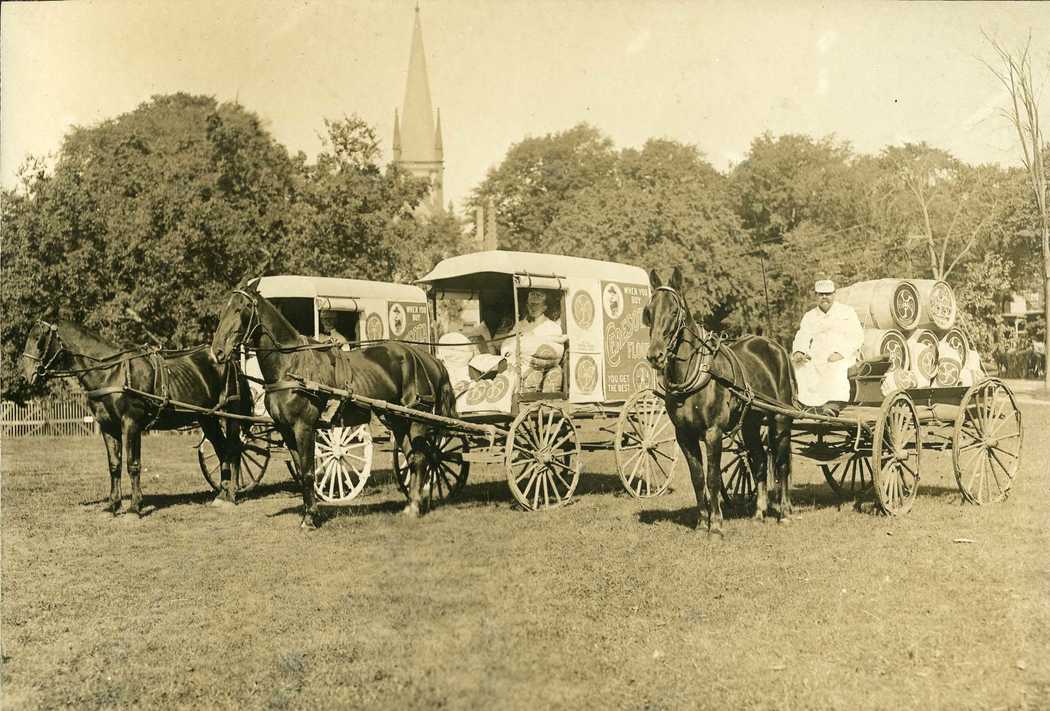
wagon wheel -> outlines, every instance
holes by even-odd
[[[883,402],[875,428],[872,477],[878,505],[881,511],[890,515],[907,513],[913,505],[918,486],[922,445],[922,434],[916,411],[910,398],[905,392],[897,392]]]
[[[872,461],[870,455],[862,452],[854,452],[847,459],[827,464],[820,465],[822,471],[829,486],[840,499],[852,499],[867,491],[871,487],[873,480]]]
[[[347,503],[359,495],[367,482],[371,471],[373,455],[373,444],[369,423],[357,425],[320,429],[316,431],[314,466],[314,491],[323,502],[339,504]]]
[[[508,484],[516,500],[526,509],[554,508],[566,504],[571,498],[579,481],[580,467],[580,446],[576,430],[569,417],[560,409],[542,402],[537,402],[520,412],[513,422],[507,437],[504,460]]]
[[[236,493],[245,493],[255,488],[262,479],[269,461],[271,448],[278,444],[274,441],[275,431],[272,427],[257,424],[240,430],[241,451],[240,460],[240,474],[235,487]],[[203,437],[197,448],[198,463],[204,477],[213,490],[219,491],[221,483],[221,461],[208,439]]]
[[[1023,431],[1020,412],[1009,388],[998,379],[989,379],[972,386],[964,395],[955,425],[952,447],[953,465],[959,488],[966,500],[979,505],[1001,501],[1009,494],[1019,462]]]
[[[625,489],[633,497],[646,498],[659,495],[667,490],[676,471],[684,465],[684,458],[677,444],[674,428],[666,414],[665,403],[651,390],[640,390],[626,402],[617,422],[614,445],[618,474]]]
[[[726,505],[732,508],[742,508],[753,502],[756,495],[756,479],[748,458],[741,431],[737,430],[730,438],[723,438],[721,469],[721,494]],[[761,429],[761,438],[765,443],[768,430],[764,424]],[[702,448],[703,453],[702,466],[706,472],[706,448]]]
[[[461,491],[469,476],[470,462],[463,459],[469,448],[466,438],[459,435],[440,434],[436,436],[437,442],[429,448],[426,470],[426,480],[423,485],[423,494],[428,500],[428,506],[432,507],[434,502],[441,502],[453,497]],[[395,445],[393,453],[394,480],[401,492],[407,497],[410,473],[404,453]]]

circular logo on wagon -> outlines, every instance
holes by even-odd
[[[581,393],[588,394],[594,391],[597,384],[598,369],[596,361],[591,356],[581,356],[576,365],[574,374],[577,387]]]
[[[653,388],[655,381],[654,372],[650,365],[644,361],[636,363],[632,373],[632,382],[634,391]]]
[[[390,306],[389,314],[391,331],[394,337],[399,338],[404,334],[407,322],[407,319],[404,307],[400,303],[395,303]]]
[[[603,289],[603,308],[606,315],[612,319],[617,319],[622,314],[623,310],[624,302],[622,291],[618,284],[610,283]]]
[[[367,340],[381,340],[384,336],[384,329],[381,317],[377,313],[372,313],[367,316],[365,323],[365,334]]]
[[[595,313],[595,306],[592,298],[588,292],[580,290],[576,292],[572,299],[572,312],[574,320],[578,327],[582,329],[589,329],[593,322]]]

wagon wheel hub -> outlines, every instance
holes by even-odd
[[[550,462],[552,458],[551,452],[548,448],[544,448],[537,453],[537,458],[542,464],[546,464]]]

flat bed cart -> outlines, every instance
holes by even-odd
[[[1019,466],[1023,434],[1022,419],[1013,394],[1002,381],[990,377],[971,386],[920,388],[892,392],[884,397],[880,391],[882,369],[867,363],[853,380],[853,398],[836,418],[817,415],[782,404],[755,399],[753,407],[793,416],[792,453],[818,462],[829,485],[840,498],[854,498],[872,489],[879,510],[892,516],[910,511],[920,484],[922,455],[926,451],[950,451],[957,485],[965,501],[979,505],[1002,501],[1008,496]],[[739,432],[725,443],[722,466],[725,500],[740,505],[754,494],[754,475],[748,463]]]

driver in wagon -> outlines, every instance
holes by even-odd
[[[804,315],[792,346],[792,358],[798,385],[798,401],[808,409],[820,414],[836,416],[849,399],[848,369],[855,361],[855,357],[864,340],[863,330],[856,312],[850,306],[834,302],[835,286],[831,280],[822,279],[815,282],[814,289],[817,305]]]
[[[521,320],[514,332],[521,338],[502,341],[501,354],[513,365],[520,344],[520,353],[522,360],[522,392],[559,392],[562,388],[562,373],[561,362],[567,339],[559,324],[548,316],[550,301],[547,290],[533,288],[528,290],[525,319]],[[497,332],[497,338],[503,336]]]

